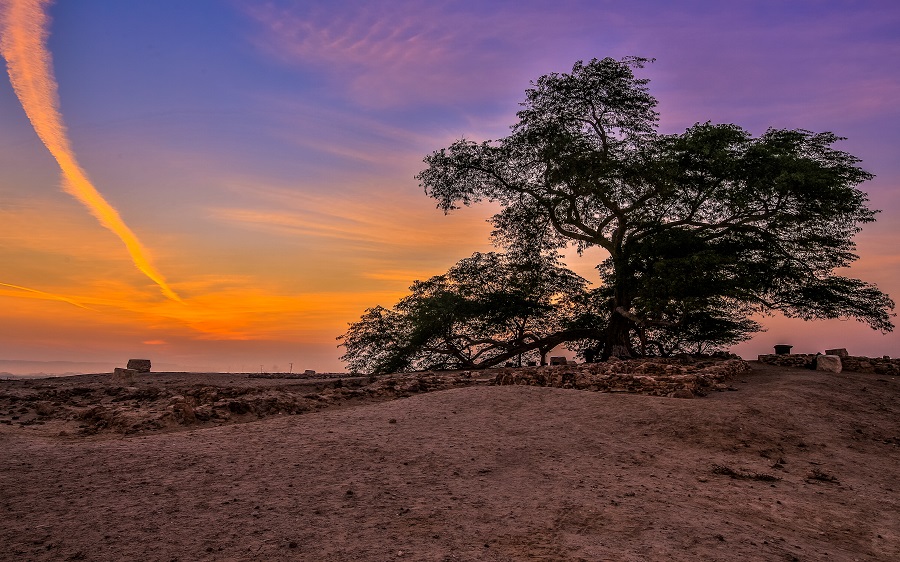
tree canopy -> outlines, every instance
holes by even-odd
[[[598,290],[596,346],[604,358],[662,351],[673,341],[740,341],[760,326],[747,318],[753,313],[779,311],[788,316],[806,319],[855,318],[878,330],[891,331],[893,301],[873,285],[834,273],[856,261],[854,235],[875,216],[857,185],[871,178],[854,156],[833,147],[841,138],[831,133],[771,128],[757,138],[735,124],[698,123],[679,134],[661,134],[657,129],[656,99],[648,92],[648,80],[633,75],[650,60],[633,57],[576,62],[570,74],[546,74],[533,83],[508,137],[480,142],[463,139],[424,158],[427,166],[417,177],[425,191],[445,212],[483,200],[499,203],[502,210],[493,217],[495,242],[511,250],[528,247],[550,252],[574,243],[580,251],[597,245],[609,254],[599,267],[603,284]]]
[[[876,214],[857,185],[872,178],[855,157],[834,147],[841,138],[829,132],[771,128],[758,137],[733,124],[698,123],[679,134],[661,134],[657,128],[657,101],[648,91],[648,80],[634,76],[650,59],[631,57],[577,62],[569,74],[547,74],[531,85],[508,137],[478,142],[462,139],[424,158],[427,166],[416,178],[445,212],[484,200],[499,203],[501,210],[493,216],[494,242],[508,252],[476,254],[457,263],[445,274],[414,283],[409,294],[392,308],[372,307],[340,338],[351,370],[385,372],[430,368],[472,368],[492,366],[509,360],[542,359],[555,345],[564,344],[590,358],[707,351],[743,341],[762,328],[751,316],[775,311],[803,319],[854,318],[877,330],[892,331],[893,301],[872,284],[834,273],[857,259],[853,238]],[[573,245],[580,251],[597,246],[608,255],[597,267],[603,284],[593,289],[561,264],[558,250]]]

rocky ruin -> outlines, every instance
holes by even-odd
[[[139,373],[149,373],[151,370],[151,361],[148,359],[129,359],[127,364],[127,368],[135,371]]]
[[[750,370],[749,364],[741,359],[696,361],[683,359],[669,359],[653,358],[622,361],[613,359],[607,362],[533,368],[499,369],[494,378],[494,383],[500,385],[513,384],[567,388],[604,392],[625,392],[681,398],[702,396],[712,391],[722,391],[731,388],[728,382],[732,377]]]
[[[900,359],[893,359],[886,355],[881,358],[873,358],[861,356],[849,356],[840,358],[842,371],[866,373],[872,373],[895,376],[900,374]],[[769,354],[758,356],[758,361],[768,364],[786,367],[809,368],[815,370],[817,359],[822,354],[796,354],[784,355]]]
[[[352,375],[282,380],[245,374],[158,373],[138,375],[134,369],[117,369],[113,375],[92,375],[2,382],[0,386],[0,424],[44,427],[50,435],[90,435],[102,432],[137,434],[251,421],[274,415],[292,415],[355,404],[397,399],[420,393],[477,385],[533,385],[601,392],[619,392],[683,398],[702,396],[714,391],[734,390],[728,379],[749,370],[749,365],[739,358],[694,360],[683,359],[649,359],[557,366],[489,369],[481,371],[432,371],[373,376]]]

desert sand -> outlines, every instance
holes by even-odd
[[[465,385],[393,399],[316,400],[309,388],[292,389],[317,405],[294,407],[269,395],[270,415],[261,418],[235,406],[228,420],[204,415],[170,426],[137,418],[119,427],[98,414],[77,419],[53,418],[63,402],[48,400],[39,421],[8,397],[22,390],[22,381],[0,381],[0,394],[7,396],[0,418],[0,560],[374,560],[452,561],[577,560],[900,560],[900,382],[897,377],[862,373],[831,374],[751,363],[751,370],[730,380],[731,390],[691,399],[527,386]],[[52,389],[90,388],[85,377],[31,382]],[[274,387],[290,382],[234,377],[229,384]],[[219,377],[184,374],[182,384],[216,386]],[[179,403],[168,400],[170,420]]]

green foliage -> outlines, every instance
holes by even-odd
[[[690,346],[727,345],[746,337],[760,326],[746,319],[750,313],[777,311],[802,319],[853,317],[879,330],[890,332],[893,301],[871,284],[833,274],[857,259],[853,237],[875,214],[856,185],[873,177],[857,166],[857,158],[832,147],[841,139],[832,133],[771,129],[757,138],[735,124],[697,124],[680,134],[666,135],[657,133],[656,100],[648,93],[647,80],[633,76],[649,59],[627,58],[619,62],[609,58],[576,63],[570,74],[549,74],[532,85],[509,137],[477,143],[463,139],[426,157],[427,168],[417,176],[425,190],[446,211],[486,199],[501,204],[501,211],[493,217],[495,242],[510,249],[555,250],[574,243],[581,250],[598,245],[610,255],[599,267],[604,281],[602,303],[592,312],[603,319],[603,332],[596,340],[606,356]]]
[[[411,293],[389,310],[380,306],[370,309],[339,338],[346,351],[342,358],[353,371],[383,373],[425,369],[478,368],[497,364],[512,359],[537,359],[558,343],[557,338],[545,339],[566,329],[571,319],[577,315],[579,298],[585,293],[587,282],[561,265],[557,254],[509,253],[478,253],[455,264],[447,273],[414,283],[410,288]]]

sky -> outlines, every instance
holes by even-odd
[[[735,123],[758,135],[770,127],[832,131],[845,138],[838,147],[858,157],[877,178],[860,186],[880,214],[857,238],[859,259],[846,274],[874,283],[895,298],[900,298],[900,4],[893,0],[713,0],[406,2],[402,1],[86,0],[70,1],[0,0],[0,39],[6,71],[0,80],[0,360],[91,362],[123,367],[128,358],[151,358],[155,369],[241,371],[343,371],[336,338],[371,305],[393,306],[415,280],[437,275],[473,252],[490,250],[490,205],[476,205],[445,216],[414,180],[426,155],[460,138],[495,139],[507,135],[529,83],[546,73],[569,71],[576,60],[636,55],[657,59],[640,72],[659,102],[661,132],[677,133],[697,122]],[[900,355],[899,333],[882,334],[852,320],[804,322],[774,315],[761,319],[768,330],[733,350],[748,359],[786,342],[802,353],[842,346],[860,356]],[[593,282],[602,252],[569,258],[569,266]]]

